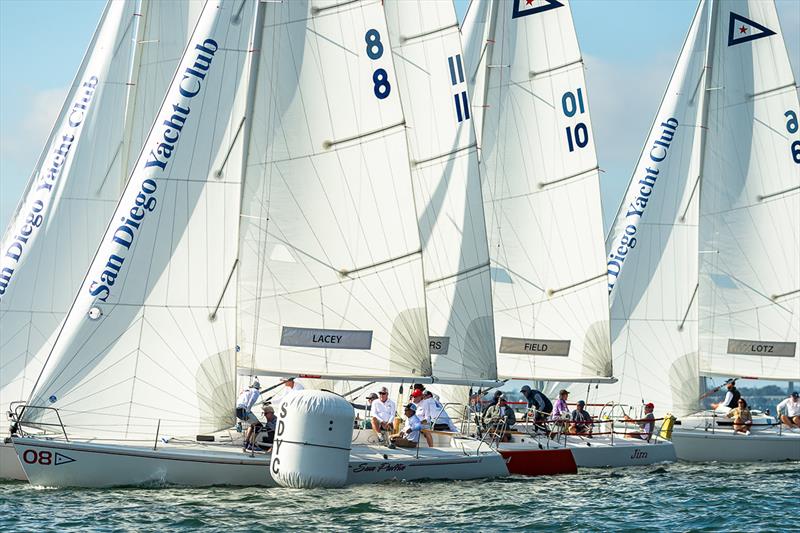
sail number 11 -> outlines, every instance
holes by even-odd
[[[582,89],[578,88],[575,92],[569,91],[565,92],[562,97],[562,111],[567,118],[572,118],[577,114],[581,114],[585,113],[585,107],[583,98]],[[574,152],[576,144],[579,149],[588,146],[589,137],[588,128],[584,122],[579,122],[573,126],[566,126],[566,134],[568,147],[570,152]]]

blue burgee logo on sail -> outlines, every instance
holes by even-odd
[[[109,237],[115,248],[115,252],[110,254],[102,267],[95,265],[100,274],[89,286],[89,293],[101,301],[107,300],[124,264],[126,253],[131,248],[147,214],[154,211],[158,204],[158,179],[155,173],[165,171],[180,139],[181,133],[191,112],[189,101],[199,94],[215,53],[218,49],[218,43],[212,39],[207,39],[194,47],[198,52],[192,66],[186,68],[177,88],[180,97],[178,102],[171,104],[172,114],[160,124],[161,130],[153,129],[147,143],[155,142],[155,146],[148,152],[142,169],[149,174],[139,184],[131,203],[125,206],[125,199],[133,195],[134,180],[132,179],[115,214],[120,222]],[[169,109],[166,103],[161,112]]]
[[[560,0],[514,0],[513,3],[512,19],[522,17],[538,13],[565,6]]]
[[[648,154],[649,161],[646,161],[645,176],[637,182],[632,182],[626,196],[628,204],[622,208],[617,220],[616,227],[620,227],[620,219],[624,212],[624,226],[616,237],[609,251],[607,266],[608,284],[609,293],[613,290],[628,254],[636,245],[637,239],[638,225],[645,211],[656,184],[660,170],[659,166],[666,160],[679,124],[677,119],[671,117],[660,124],[662,130],[659,138],[654,141]]]
[[[728,46],[731,46],[771,36],[776,34],[776,32],[744,16],[731,12],[729,20]]]

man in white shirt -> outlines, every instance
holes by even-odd
[[[411,448],[415,448],[418,446],[420,435],[422,428],[422,424],[416,413],[417,409],[415,403],[410,403],[405,406],[404,413],[406,417],[406,422],[401,432],[391,436],[391,441],[396,447]]]
[[[282,391],[278,393],[277,398],[272,401],[273,404],[277,406],[286,401],[290,398],[292,394],[299,391],[304,390],[304,386],[293,378],[288,378],[283,381],[284,387]]]
[[[422,403],[424,411],[424,417],[417,415],[430,423],[433,430],[458,432],[457,427],[453,424],[448,414],[442,405],[429,389],[423,393],[423,398]]]
[[[396,412],[396,405],[389,397],[389,392],[387,388],[383,386],[378,393],[378,399],[372,401],[370,412],[372,429],[382,444],[385,440],[383,431],[391,432],[393,428],[393,423]]]
[[[260,397],[260,382],[256,379],[249,388],[242,391],[238,397],[235,412],[236,418],[243,422],[248,422],[252,424],[259,423],[259,419],[251,412],[252,406],[257,402]]]
[[[800,394],[796,391],[791,393],[790,397],[785,399],[776,406],[776,414],[779,418],[781,422],[791,428],[800,428]],[[781,413],[785,410],[785,414]]]

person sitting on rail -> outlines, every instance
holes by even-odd
[[[392,444],[398,447],[407,448],[417,448],[422,428],[422,424],[416,413],[417,408],[414,403],[410,403],[405,406],[404,412],[406,419],[403,429],[398,433],[391,435],[390,439]]]
[[[743,398],[738,398],[738,406],[730,411],[726,416],[728,418],[733,418],[733,428],[735,433],[743,433],[746,435],[750,435],[750,430],[753,422],[752,420],[752,416],[746,402]]]
[[[252,406],[260,399],[260,382],[256,378],[250,387],[241,392],[237,400],[235,411],[236,418],[240,421],[237,425],[238,431],[241,431],[241,423],[244,422],[252,424],[256,424],[260,423],[258,418],[251,412]]]
[[[741,394],[735,386],[735,381],[731,380],[726,384],[727,391],[725,397],[722,402],[716,403],[712,403],[711,406],[715,410],[726,413],[732,409],[737,408],[739,399],[741,398]]]
[[[790,396],[779,403],[776,407],[776,415],[782,423],[791,428],[800,428],[800,395],[797,391],[793,391]],[[785,410],[785,414],[781,413]]]
[[[640,430],[639,432],[631,432],[626,435],[630,437],[640,438],[644,440],[650,441],[655,427],[654,405],[651,401],[644,406],[644,415],[642,419],[637,420],[633,419],[626,415],[624,417],[625,421],[635,423],[639,426]]]
[[[410,400],[416,407],[416,414],[422,424],[422,428],[421,432],[429,447],[433,447],[433,439],[430,431],[431,423],[431,418],[428,409],[427,403],[423,396],[423,389],[419,388],[414,388],[411,394]]]
[[[516,416],[513,409],[509,406],[505,396],[499,396],[497,404],[488,408],[485,413],[484,420],[490,429],[495,428],[502,431],[502,441],[509,441],[511,438],[509,431],[512,430],[516,422]]]
[[[591,433],[592,421],[592,417],[585,409],[585,400],[580,400],[576,405],[576,409],[572,411],[570,418],[571,422],[569,430],[569,434],[582,435],[586,435]]]
[[[541,391],[534,389],[527,385],[521,387],[520,391],[527,401],[528,409],[534,411],[534,422],[539,423],[543,423],[553,410],[553,404]]]
[[[263,422],[253,423],[248,429],[245,437],[245,441],[244,451],[259,451],[263,449],[269,451],[274,440],[277,419],[273,407],[268,404],[264,404],[262,408],[262,413],[266,420]],[[257,434],[266,433],[264,438],[260,440],[257,439]],[[259,442],[270,445],[265,447],[260,446]]]
[[[425,411],[425,416],[432,425],[432,429],[438,431],[446,431],[457,432],[458,428],[453,424],[449,415],[439,401],[430,390],[426,390],[423,394],[423,403]]]
[[[393,430],[393,423],[396,412],[396,405],[389,397],[389,392],[386,387],[382,387],[378,394],[378,398],[372,402],[370,411],[371,419],[371,426],[373,431],[377,436],[379,442],[384,443],[385,439],[383,432],[388,432],[390,435]]]

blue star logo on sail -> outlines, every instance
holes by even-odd
[[[513,6],[512,19],[514,19],[558,8],[565,6],[560,0],[513,0]]]
[[[730,11],[729,23],[728,42],[728,46],[736,45],[774,35],[776,35],[776,32],[748,18]]]

